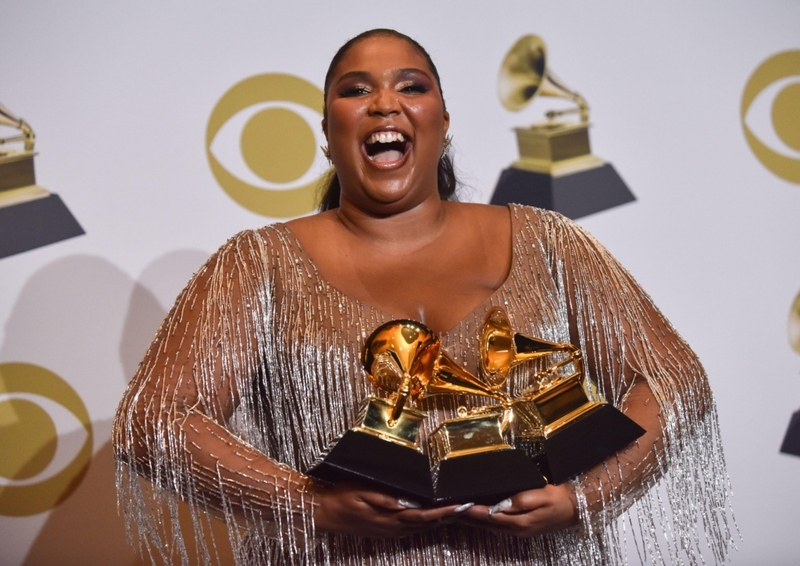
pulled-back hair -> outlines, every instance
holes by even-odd
[[[332,59],[325,77],[324,88],[324,96],[325,104],[322,115],[327,119],[327,99],[331,82],[336,69],[351,48],[361,41],[374,37],[383,36],[396,38],[407,42],[425,59],[433,75],[441,94],[443,107],[445,106],[439,73],[428,52],[416,41],[410,37],[393,29],[377,28],[363,32],[349,40],[341,46]],[[447,200],[454,198],[457,182],[452,159],[445,150],[440,158],[437,173],[437,182],[440,198]],[[319,210],[323,211],[338,208],[341,190],[338,174],[333,170],[322,193],[319,204]]]

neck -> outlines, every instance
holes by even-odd
[[[388,210],[384,212],[367,210],[342,198],[340,206],[336,211],[337,218],[350,235],[373,246],[380,247],[393,253],[402,250],[407,252],[416,250],[428,244],[438,236],[444,228],[447,208],[446,203],[436,194],[415,205],[396,212]]]

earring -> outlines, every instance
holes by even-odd
[[[445,137],[442,149],[442,156],[446,155],[450,148],[452,143],[452,136],[448,134]]]
[[[329,162],[331,162],[331,158],[330,151],[327,145],[323,146],[319,146],[323,154]]]

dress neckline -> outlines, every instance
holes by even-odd
[[[387,321],[403,319],[408,317],[399,316],[363,300],[356,298],[340,289],[330,281],[318,267],[316,263],[304,247],[293,231],[284,222],[274,224],[282,230],[291,240],[295,249],[290,250],[291,254],[296,252],[312,267],[321,283],[352,303],[371,309]],[[448,336],[456,331],[467,321],[473,318],[476,314],[486,310],[487,305],[492,304],[493,300],[507,287],[517,267],[517,261],[515,261],[514,246],[518,229],[516,216],[513,212],[510,204],[506,206],[510,219],[510,244],[509,248],[510,262],[508,272],[500,285],[495,289],[449,329],[445,331],[430,329],[440,336]]]

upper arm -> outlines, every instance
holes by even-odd
[[[147,446],[156,438],[168,432],[170,423],[180,419],[190,410],[197,410],[223,425],[230,418],[239,400],[239,389],[251,383],[260,365],[259,336],[265,331],[262,327],[264,305],[257,290],[265,285],[263,255],[255,235],[243,234],[231,240],[210,258],[184,289],[159,329],[126,392],[119,409],[117,419],[126,419],[133,438],[136,453],[147,452]]]

